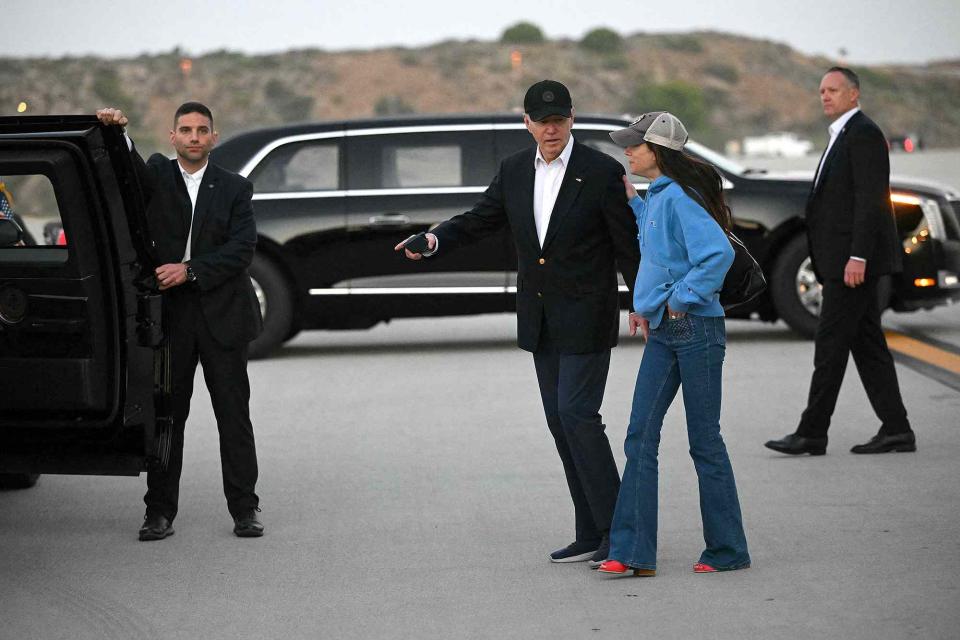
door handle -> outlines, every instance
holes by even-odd
[[[370,224],[378,226],[392,226],[405,225],[411,222],[409,216],[398,213],[388,213],[384,214],[372,216],[369,219]]]

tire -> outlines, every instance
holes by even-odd
[[[293,293],[289,284],[278,266],[267,258],[256,253],[249,269],[250,277],[259,301],[263,318],[263,332],[249,345],[249,359],[257,359],[266,357],[297,332],[293,324],[294,315]]]
[[[38,482],[39,474],[15,473],[0,473],[0,489],[25,489],[33,487]]]
[[[817,282],[810,263],[809,252],[805,235],[798,235],[789,241],[784,247],[775,263],[770,284],[772,301],[779,317],[795,332],[805,338],[813,338],[817,327],[822,296],[820,286]]]

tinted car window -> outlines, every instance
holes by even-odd
[[[382,150],[382,188],[463,186],[460,144],[435,145],[431,146],[413,145],[413,139],[387,143]]]
[[[66,245],[66,240],[57,199],[50,179],[41,173],[28,175],[7,175],[0,178],[0,218],[6,217],[13,218],[25,228],[38,244],[47,245]],[[57,261],[66,261],[66,253],[47,254],[45,258]]]
[[[257,193],[336,190],[340,188],[339,171],[339,145],[335,143],[310,141],[284,145],[270,153],[250,175]]]
[[[625,171],[629,173],[629,165],[621,147],[617,146],[610,140],[606,131],[585,129],[577,129],[575,124],[572,134],[576,141],[586,145],[609,155],[624,166]],[[511,129],[497,131],[497,155],[500,160],[514,152],[532,148],[535,143],[530,134],[524,129]],[[631,174],[632,181],[637,184],[648,182],[646,178]]]
[[[620,163],[624,168],[625,172],[631,176],[631,181],[636,184],[650,182],[647,178],[630,173],[630,169],[628,160],[624,154],[624,149],[612,142],[609,138],[607,133],[602,131],[576,131],[575,129],[574,134],[575,138],[587,146],[591,147],[612,157]]]
[[[496,141],[496,156],[498,162],[518,151],[531,149],[536,143],[528,131],[522,127],[517,129],[504,129],[496,131],[495,139]]]
[[[471,187],[486,186],[494,175],[493,150],[488,131],[420,131],[416,132],[382,133],[365,135],[359,133],[349,138],[347,151],[348,189],[432,188]]]

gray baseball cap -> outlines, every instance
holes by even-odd
[[[662,111],[645,113],[627,127],[610,133],[611,138],[618,146],[627,147],[649,142],[663,146],[678,151],[682,149],[688,138],[688,133],[681,121],[672,114]]]

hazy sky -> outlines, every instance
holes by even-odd
[[[803,52],[837,57],[840,49],[846,49],[850,63],[920,63],[937,59],[960,58],[960,0],[812,0],[784,2],[780,0],[671,0],[659,2],[595,0],[553,1],[483,0],[463,3],[431,0],[276,0],[269,2],[186,0],[130,2],[74,0],[4,0],[0,20],[0,56],[30,57],[87,54],[109,57],[168,51],[177,46],[194,55],[218,49],[258,53],[310,47],[338,50],[400,45],[419,46],[449,39],[497,39],[504,28],[521,20],[537,23],[549,38],[578,38],[591,28],[605,25],[623,34],[704,29],[724,31],[783,42]]]

